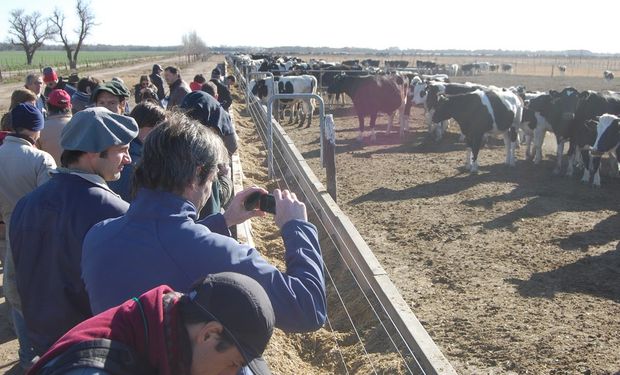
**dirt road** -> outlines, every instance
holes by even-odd
[[[116,76],[122,78],[125,82],[129,89],[133,88],[133,85],[137,83],[141,74],[151,74],[153,63],[158,63],[164,67],[171,65],[185,65],[182,58],[176,56],[160,60],[156,60],[125,66],[89,71],[79,72],[79,76],[84,76],[91,75],[104,80],[108,80]],[[200,61],[183,67],[182,74],[183,79],[190,83],[195,74],[203,73],[208,80],[210,73],[217,63],[223,62],[224,57],[221,55],[215,55],[210,57],[207,61]],[[11,94],[15,89],[23,87],[23,83],[14,83],[6,84],[0,84],[0,112],[4,112],[8,109]],[[133,98],[130,98],[131,104],[133,104]]]

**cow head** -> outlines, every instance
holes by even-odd
[[[580,101],[578,91],[571,87],[567,87],[560,92],[550,91],[552,102],[549,111],[545,116],[553,128],[556,135],[561,138],[568,137],[572,122],[574,121],[577,108]]]
[[[344,93],[344,89],[346,82],[347,78],[347,74],[339,74],[335,75],[327,90],[328,94],[339,94]]]
[[[254,86],[253,86],[251,90],[252,94],[256,96],[261,99],[262,99],[268,96],[268,89],[267,84],[265,79],[261,79],[257,81],[256,82]]]
[[[431,110],[435,108],[438,103],[439,97],[439,93],[440,87],[436,85],[427,84],[424,90],[423,90],[426,96],[426,105],[427,109]]]
[[[434,112],[432,116],[432,123],[438,123],[442,121],[446,120],[452,117],[451,113],[448,110],[450,99],[442,94],[437,95],[437,99],[436,103],[434,107]]]
[[[616,147],[620,142],[620,133],[619,118],[613,115],[606,114],[599,117],[596,121],[596,140],[592,148],[592,153],[597,154],[607,152]],[[586,124],[593,121],[594,120],[588,120]]]

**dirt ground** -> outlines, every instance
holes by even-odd
[[[503,141],[491,138],[480,154],[481,172],[475,176],[464,172],[465,148],[458,140],[458,128],[454,125],[445,139],[438,143],[427,140],[421,109],[413,108],[412,131],[401,140],[397,132],[386,136],[387,116],[378,118],[378,140],[370,145],[368,136],[361,145],[357,140],[357,119],[350,108],[329,110],[335,117],[337,144],[338,204],[350,217],[419,319],[459,374],[620,374],[620,250],[619,180],[603,177],[603,188],[595,189],[574,178],[552,176],[554,156],[548,153],[538,167],[524,160],[524,148],[518,149],[519,161],[514,169],[503,165]],[[569,84],[579,89],[608,89],[600,78],[538,77],[495,74],[465,79],[475,82],[503,86],[524,84],[530,89],[560,89]],[[308,129],[284,124],[287,131],[316,174],[324,181],[325,175],[319,164],[318,127],[317,123]]]
[[[417,316],[459,374],[614,374],[620,372],[620,325],[617,318],[620,312],[620,258],[617,246],[620,239],[617,189],[620,182],[603,177],[603,188],[594,189],[570,178],[551,176],[553,157],[545,154],[545,160],[539,167],[523,161],[523,149],[519,150],[520,161],[515,168],[504,167],[502,141],[491,139],[480,155],[481,172],[477,175],[464,174],[459,168],[464,162],[465,151],[454,126],[444,141],[437,144],[426,140],[421,110],[414,108],[411,132],[401,141],[396,134],[384,135],[388,117],[378,119],[379,138],[375,144],[356,143],[357,122],[349,108],[327,111],[334,114],[337,128],[338,203],[350,217]],[[274,373],[342,374],[334,341],[346,342],[350,333],[324,329],[312,334],[285,335],[278,330],[265,354]],[[266,177],[264,148],[242,106],[234,105],[246,186],[253,184],[274,188]],[[501,74],[466,78],[471,81],[502,86],[524,83],[530,89],[559,89],[569,84],[579,89],[609,89],[601,79],[574,77],[545,78]],[[257,247],[268,259],[282,269],[281,241],[271,219],[253,219],[253,230]],[[316,124],[307,130],[284,124],[289,134],[317,175],[325,178],[318,159],[318,128]],[[0,299],[0,372],[18,374],[15,364],[17,346],[4,313],[5,303]],[[341,351],[346,360],[353,363],[350,373],[368,374],[371,370],[359,362],[359,349],[354,346]],[[198,72],[208,73],[219,58],[183,70],[184,79],[189,80]],[[390,374],[402,373],[385,358],[380,360],[379,373]],[[143,65],[120,76],[131,82],[150,68]],[[0,84],[0,109],[8,98],[4,87]]]

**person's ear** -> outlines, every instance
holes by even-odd
[[[206,341],[212,337],[220,337],[223,331],[223,327],[221,323],[213,321],[203,325],[200,329],[197,337],[198,341]]]

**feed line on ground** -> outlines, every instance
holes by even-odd
[[[373,295],[369,296],[356,276],[351,267],[361,268],[353,256],[349,257],[355,261],[353,265],[349,264],[331,233],[326,232],[328,238],[340,258],[341,263],[345,265],[349,275],[356,285],[357,289],[370,307],[375,319],[380,325],[387,338],[407,369],[411,373],[425,373],[414,354],[378,297],[365,275],[363,280]],[[273,160],[279,175],[278,184],[281,188],[285,188],[304,196],[303,201],[308,203],[312,200],[306,195],[306,191],[312,192],[314,201],[317,199],[316,195],[307,183],[296,176],[302,176],[305,172],[299,169],[298,165],[290,165],[281,163],[285,158],[278,142],[274,141],[273,152],[278,154]],[[343,296],[326,262],[325,266],[329,281],[335,292],[351,327],[363,349],[365,359],[373,369],[377,373],[373,362],[366,348],[366,344],[351,314]],[[250,98],[249,112],[255,122],[257,130],[263,140],[267,140],[267,131],[266,114],[261,104],[254,98]],[[327,224],[334,224],[324,222],[320,214],[312,204],[307,204],[314,216],[323,228],[327,228]],[[381,316],[385,316],[392,327],[392,331],[397,332],[394,338]],[[416,371],[411,368],[409,362],[405,357],[413,358]],[[382,311],[382,315],[375,307],[371,300],[372,298]],[[401,342],[405,353],[400,349],[395,339]],[[337,341],[331,322],[330,327],[335,341]],[[295,186],[300,186],[305,185],[306,189],[295,189]],[[346,245],[344,250],[351,254],[351,250]],[[291,166],[298,170],[290,170]],[[340,238],[340,243],[346,243]],[[343,355],[339,353],[343,360]],[[329,217],[325,218],[330,221]]]

